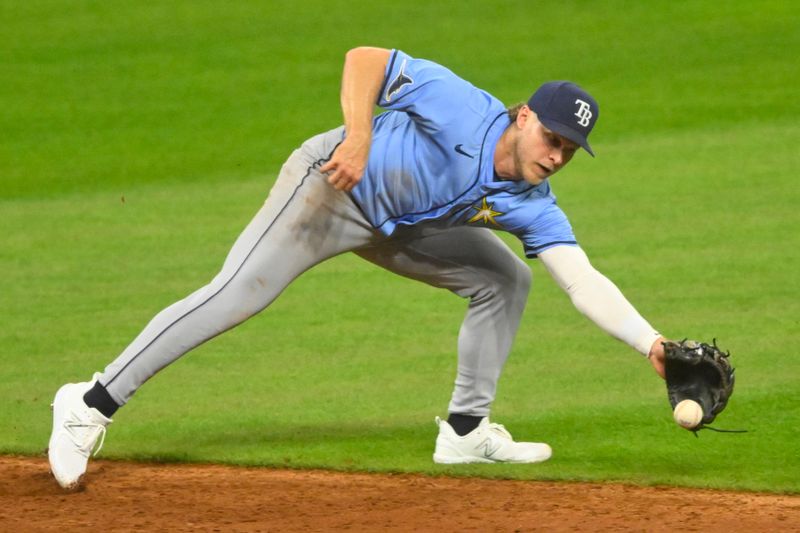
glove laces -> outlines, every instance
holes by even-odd
[[[705,429],[711,430],[715,432],[730,433],[746,433],[749,431],[745,429],[725,429],[710,427],[712,426],[703,425],[691,430],[695,437],[699,439],[698,431]]]

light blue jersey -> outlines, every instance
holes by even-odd
[[[547,181],[537,186],[523,182],[496,180],[493,163],[496,144],[510,122],[504,105],[490,94],[475,87],[449,70],[433,62],[414,58],[396,49],[389,59],[378,105],[388,110],[374,119],[371,151],[363,178],[351,193],[371,224],[384,234],[391,235],[398,225],[411,225],[427,220],[438,220],[447,225],[477,225],[511,232],[523,241],[527,257],[532,257],[555,244],[576,244],[570,223],[559,207]]]

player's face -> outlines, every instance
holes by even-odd
[[[577,144],[550,130],[540,123],[534,112],[525,106],[520,112],[520,116],[517,123],[520,127],[514,150],[514,159],[517,175],[532,184],[537,185],[557,172],[570,161],[579,147]]]

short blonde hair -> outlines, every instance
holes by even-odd
[[[509,118],[512,122],[516,121],[519,112],[522,107],[526,105],[526,102],[521,102],[510,106],[506,109]]]

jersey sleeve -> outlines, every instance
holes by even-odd
[[[429,131],[437,131],[459,120],[459,115],[464,113],[466,107],[476,108],[483,105],[481,91],[443,66],[428,60],[414,58],[398,50],[393,50],[386,68],[384,81],[377,104],[384,109],[406,112],[412,119]]]
[[[536,218],[528,229],[521,234],[520,239],[522,240],[526,257],[535,258],[543,251],[558,245],[578,245],[571,226],[566,216],[557,204],[553,203],[541,212]]]

